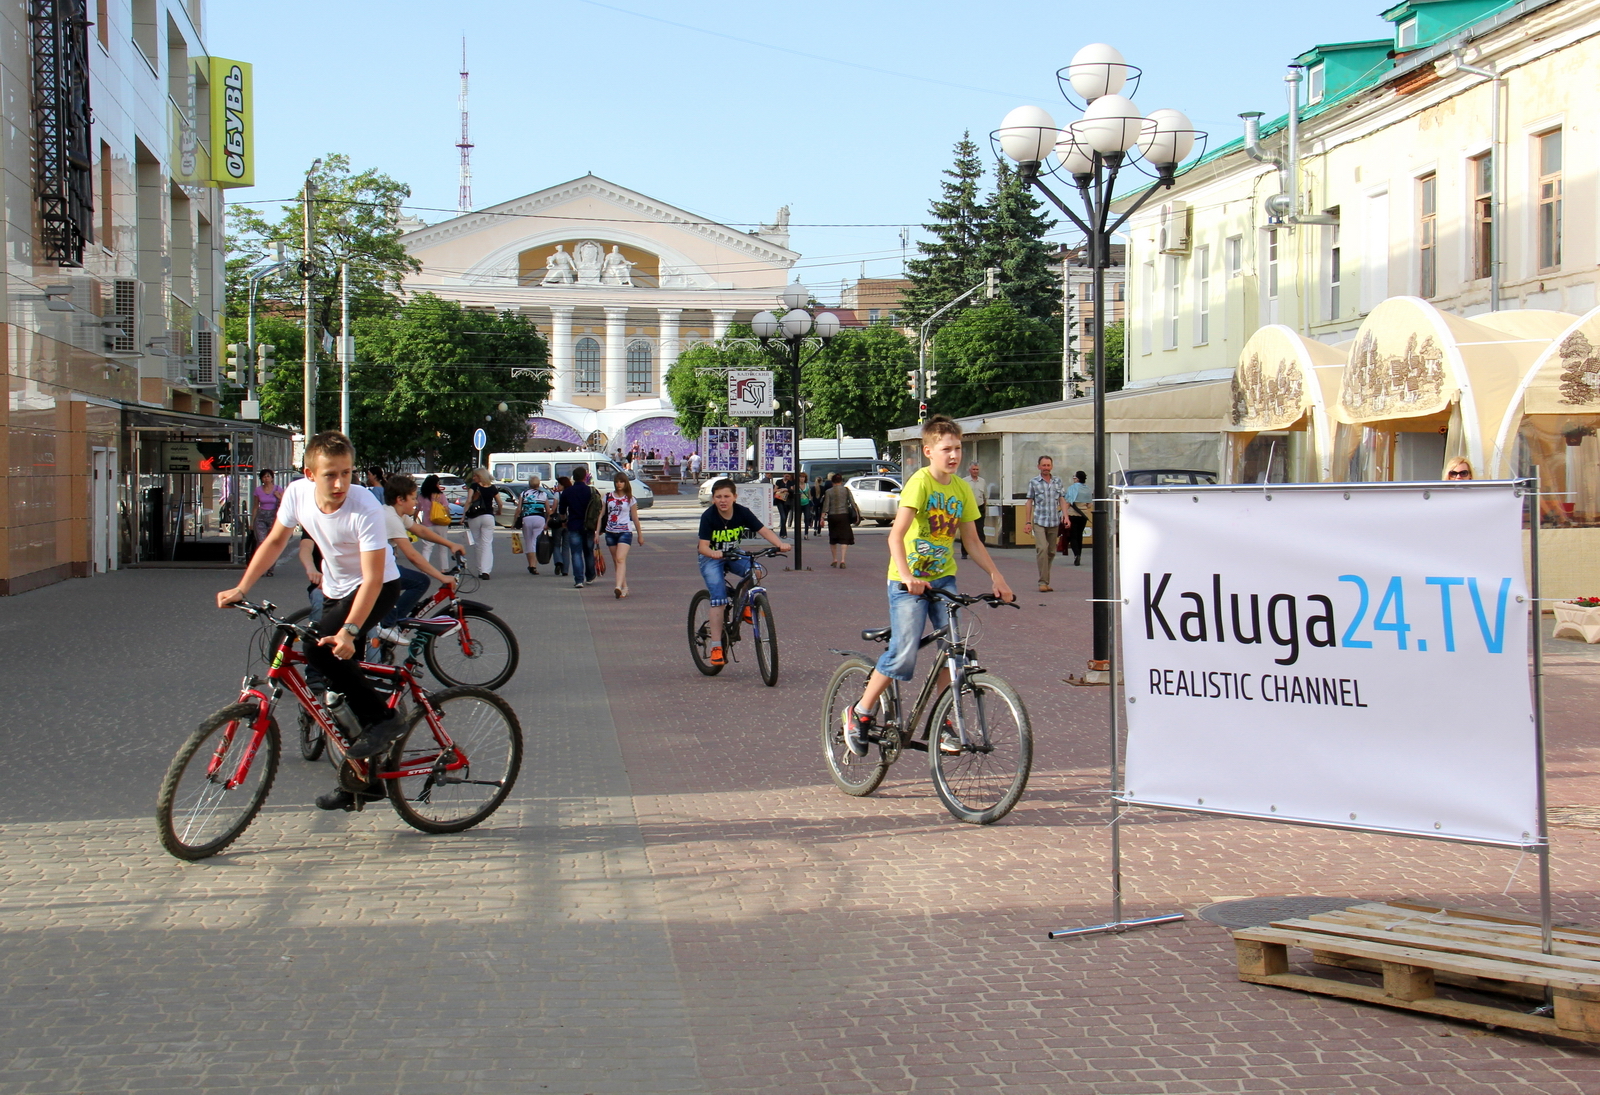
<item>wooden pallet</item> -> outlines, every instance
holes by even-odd
[[[1361,904],[1351,908],[1234,932],[1241,980],[1414,1010],[1446,1017],[1600,1043],[1600,932],[1569,928],[1555,931],[1554,954],[1542,954],[1539,923],[1516,917],[1409,902]],[[1381,987],[1288,972],[1288,948],[1306,948],[1317,964],[1364,970],[1382,975]],[[1439,983],[1514,998],[1505,1007],[1440,998],[1434,992]],[[1553,1002],[1553,1015],[1529,1014],[1529,1000],[1543,1002],[1548,992]]]

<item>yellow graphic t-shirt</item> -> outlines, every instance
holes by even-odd
[[[914,578],[929,581],[956,574],[957,566],[953,549],[962,522],[976,520],[979,513],[978,504],[969,484],[962,478],[953,478],[947,485],[939,483],[926,466],[913,474],[900,493],[899,505],[917,510],[905,537],[906,556]],[[899,574],[892,553],[888,569],[889,582],[905,581]]]

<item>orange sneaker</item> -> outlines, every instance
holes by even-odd
[[[723,647],[720,643],[712,647],[710,651],[709,658],[710,664],[717,666],[721,666],[726,664],[726,660]]]
[[[747,624],[754,624],[754,615],[752,606],[746,604],[742,610],[742,621]]]

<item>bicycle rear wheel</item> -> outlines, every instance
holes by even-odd
[[[434,694],[430,701],[439,712],[440,722],[452,746],[443,754],[420,706],[412,716],[407,736],[397,743],[387,758],[387,772],[425,757],[443,760],[429,773],[385,780],[392,805],[403,820],[417,829],[432,833],[460,832],[480,823],[496,810],[511,792],[520,770],[523,745],[521,726],[511,705],[487,688],[463,685]],[[442,770],[463,756],[467,763],[451,770]]]
[[[280,736],[275,718],[268,714],[265,734],[244,778],[236,787],[228,788],[254,738],[256,721],[261,709],[260,703],[237,703],[221,709],[200,724],[174,758],[162,782],[157,802],[157,820],[161,843],[174,857],[194,861],[219,853],[240,836],[253,820],[274,783],[279,758]]]
[[[325,751],[326,743],[321,727],[306,709],[301,708],[298,715],[298,744],[300,754],[304,760],[313,762],[319,759]]]
[[[687,621],[687,635],[690,652],[697,669],[704,675],[714,676],[720,673],[725,666],[711,663],[711,649],[719,640],[721,608],[710,606],[710,592],[703,589],[696,592],[690,602]]]
[[[866,756],[856,757],[845,745],[842,720],[845,709],[859,700],[873,669],[871,664],[859,658],[850,658],[840,665],[831,678],[826,694],[821,720],[822,746],[831,776],[837,787],[847,794],[859,797],[871,794],[885,778],[889,765],[880,747],[870,746]],[[879,704],[880,719],[883,706]]]
[[[758,594],[748,602],[753,622],[751,633],[759,670],[764,684],[770,687],[776,685],[779,674],[779,656],[775,624],[769,600],[765,594]]]
[[[465,629],[441,636],[430,636],[423,649],[424,661],[434,677],[447,686],[474,686],[493,690],[505,684],[517,670],[520,654],[515,634],[505,622],[488,610],[465,607],[462,611],[466,621]]]
[[[948,811],[959,820],[974,824],[989,824],[1005,816],[1013,808],[1025,790],[1031,769],[1032,744],[1031,724],[1020,696],[1006,682],[986,673],[971,678],[959,693],[947,687],[936,703],[929,724],[928,746],[935,790]],[[954,730],[954,712],[957,701],[970,742],[957,753],[945,754],[940,747],[941,730],[948,724]]]

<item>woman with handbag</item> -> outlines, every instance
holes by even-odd
[[[477,569],[481,580],[489,580],[492,572],[495,519],[501,508],[500,494],[493,484],[486,468],[479,467],[472,471],[468,487],[468,503],[466,509],[466,521],[470,546],[475,548],[477,553]]]
[[[522,492],[519,501],[519,517],[528,571],[530,575],[537,575],[538,545],[540,537],[545,534],[548,515],[554,507],[555,499],[554,493],[542,487],[540,477],[535,473],[528,478],[528,489]]]
[[[843,474],[835,472],[829,479],[830,485],[822,498],[827,521],[830,549],[834,559],[829,565],[839,569],[846,569],[845,559],[847,548],[855,543],[853,527],[860,519],[860,514],[849,488],[845,484]]]
[[[428,475],[419,491],[416,515],[417,523],[426,525],[440,536],[448,540],[448,531],[452,523],[446,499],[438,475]],[[449,558],[453,548],[426,541],[418,549],[429,564],[443,571],[450,562]]]

